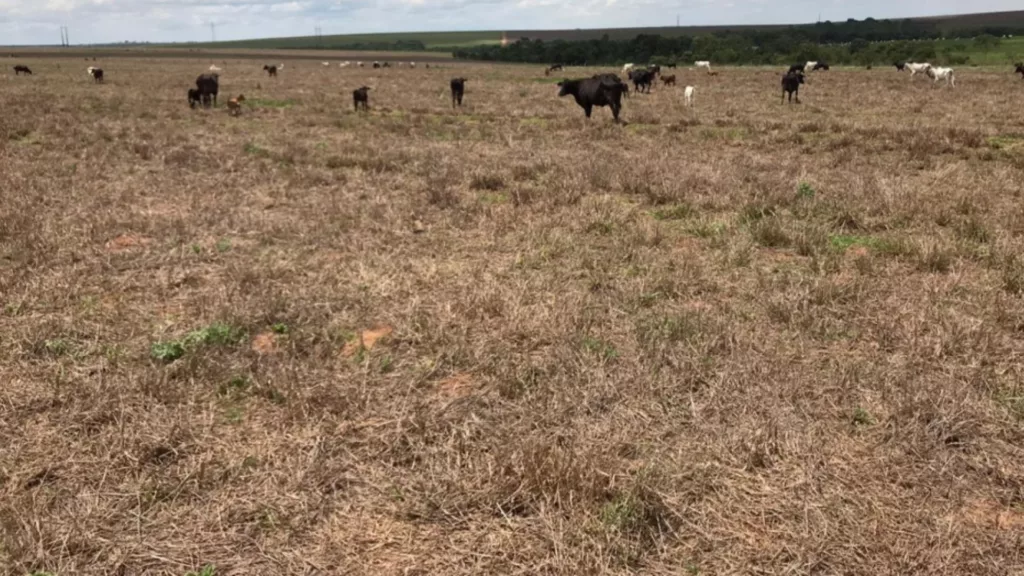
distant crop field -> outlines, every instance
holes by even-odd
[[[319,39],[312,37],[275,38],[213,43],[197,43],[195,47],[212,48],[228,47],[260,49],[279,49],[306,48],[321,46],[327,49],[358,44],[395,43],[405,41],[420,41],[429,49],[443,47],[461,47],[485,44],[499,44],[503,34],[499,31],[479,31],[477,32],[446,32],[361,34],[349,35],[328,35]]]
[[[591,119],[537,67],[447,63],[427,68],[352,69],[294,59],[272,80],[252,58],[222,58],[220,107],[190,110],[185,92],[210,62],[201,58],[97,58],[107,82],[93,84],[80,57],[20,57],[35,74],[0,73],[0,518],[0,575],[167,575],[580,576],[791,574],[1004,576],[1024,573],[1024,366],[1024,83],[1005,67],[960,69],[956,89],[881,67],[812,73],[797,105],[780,104],[780,69],[716,67],[717,76],[678,67],[678,85],[626,98],[621,126],[601,107]],[[453,110],[448,81],[468,77],[464,108]],[[353,111],[352,89],[370,87],[369,112]],[[229,115],[224,101],[245,94],[240,116]],[[611,69],[568,68],[564,77],[581,78]],[[696,107],[682,103],[685,85],[696,86]]]
[[[952,39],[941,40],[937,42],[937,51],[941,54],[948,50],[950,54],[969,58],[968,64],[977,65],[1005,65],[1016,62],[1024,61],[1024,37],[1007,38],[998,39],[998,45],[991,47],[980,47],[971,39],[956,40]]]
[[[192,46],[209,48],[224,47],[236,47],[260,49],[284,48],[288,49],[321,46],[326,48],[349,46],[354,44],[395,43],[405,41],[421,41],[428,50],[437,50],[500,43],[503,35],[514,41],[522,37],[546,41],[561,40],[584,40],[599,39],[606,35],[615,40],[630,39],[642,34],[667,36],[698,35],[727,30],[769,30],[789,27],[791,25],[686,26],[688,25],[633,28],[543,30],[382,33],[374,34],[330,35],[318,39],[314,37],[274,38],[212,43],[199,43]],[[1024,26],[1024,11],[920,18],[914,20],[939,22],[942,28],[949,31],[969,30],[989,26]],[[803,26],[811,23],[795,23],[794,26]]]

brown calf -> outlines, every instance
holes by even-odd
[[[230,99],[227,104],[228,110],[231,115],[236,116],[241,114],[241,103],[246,100],[243,94],[238,96],[238,97]]]

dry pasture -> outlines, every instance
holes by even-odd
[[[244,93],[243,114],[187,108],[186,90],[209,63],[184,59],[27,59],[35,76],[0,78],[0,575],[275,575],[968,574],[1024,574],[1024,388],[1022,384],[1024,247],[1024,84],[1007,70],[960,70],[956,90],[886,69],[813,73],[801,106],[780,105],[779,69],[723,69],[719,77],[679,68],[679,86],[626,100],[621,127],[601,108],[590,121],[535,68],[446,63],[444,69],[356,70],[291,61],[274,81],[259,70],[265,61],[224,61],[221,100]],[[447,79],[467,76],[465,108],[452,112]],[[353,113],[351,90],[371,86],[369,113]],[[84,73],[87,65],[103,66],[107,82],[98,86]],[[682,89],[697,85],[697,107],[683,107]]]

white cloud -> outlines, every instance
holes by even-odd
[[[878,18],[1021,9],[1019,0],[978,0],[966,6],[961,0],[934,0],[924,3],[901,0],[833,0],[827,3],[816,0],[709,0],[41,0],[0,0],[0,42],[14,44],[55,44],[59,38],[59,25],[69,24],[73,43],[116,42],[126,40],[159,42],[209,40],[209,21],[218,21],[218,40],[310,34],[317,25],[327,34],[443,30],[503,30],[655,26],[673,25],[677,14],[684,25],[713,24],[794,23],[814,21],[820,9],[822,19]]]

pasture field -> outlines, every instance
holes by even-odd
[[[1005,68],[962,70],[955,90],[885,68],[813,74],[800,106],[780,106],[779,69],[723,69],[717,78],[680,68],[680,86],[626,100],[621,127],[601,108],[590,122],[537,68],[447,63],[445,69],[340,70],[297,61],[269,81],[251,59],[225,62],[219,110],[189,110],[185,92],[205,66],[184,59],[100,59],[108,82],[93,85],[80,58],[27,60],[35,76],[0,75],[0,516],[0,575],[425,575],[1022,574],[1024,523],[1024,202],[1024,83]],[[446,84],[455,74],[467,76],[466,107],[453,113]],[[353,113],[351,89],[370,86],[370,113]],[[222,101],[241,92],[249,99],[241,117],[229,117]],[[681,104],[684,85],[697,85],[697,107]]]

